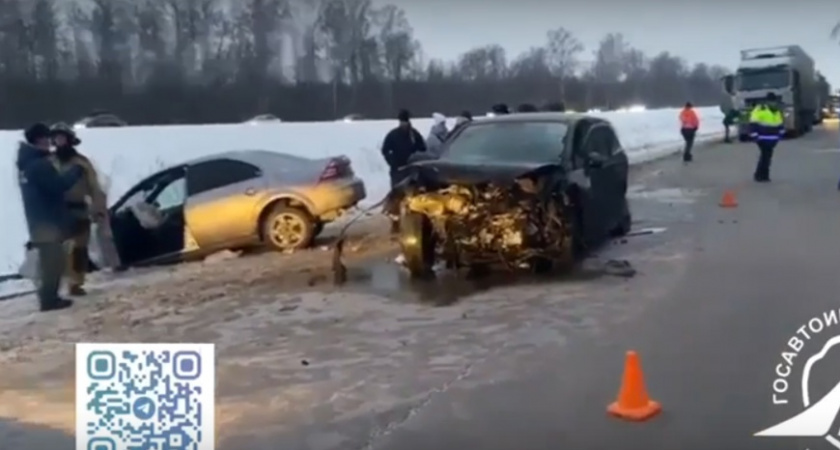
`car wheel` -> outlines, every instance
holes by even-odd
[[[265,243],[276,251],[294,251],[309,247],[314,239],[315,221],[308,212],[298,208],[283,206],[279,206],[272,210],[266,217],[262,225],[262,234]]]
[[[435,261],[435,241],[431,223],[425,215],[412,212],[405,212],[400,216],[399,227],[400,244],[405,261],[405,265],[413,278],[427,278],[433,274],[433,268]]]
[[[632,215],[630,211],[629,203],[625,197],[623,202],[622,213],[620,221],[611,234],[614,237],[620,237],[625,236],[631,231],[632,225]]]

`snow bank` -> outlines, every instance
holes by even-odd
[[[78,131],[82,142],[80,149],[93,160],[96,166],[109,177],[109,198],[114,201],[136,182],[165,166],[214,153],[236,149],[262,149],[301,155],[313,158],[344,154],[352,159],[355,172],[366,181],[370,200],[375,201],[387,192],[388,184],[387,170],[379,151],[382,138],[395,124],[392,120],[378,121],[291,123],[251,125],[161,126],[87,129]],[[593,114],[611,120],[633,163],[654,159],[676,151],[680,148],[676,109],[633,112],[610,112]],[[6,206],[5,232],[0,240],[0,274],[15,271],[23,257],[23,244],[27,238],[17,185],[14,150],[21,137],[20,131],[0,131],[0,148],[7,148],[7,156],[0,159],[0,175],[6,195],[3,199]],[[698,109],[704,127],[699,135],[700,139],[720,134],[722,117],[716,108]],[[414,124],[425,136],[432,124],[431,119],[415,119]]]

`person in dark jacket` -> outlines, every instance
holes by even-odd
[[[507,105],[503,103],[499,103],[492,106],[491,111],[493,114],[498,115],[505,115],[510,114],[510,111]]]
[[[82,167],[75,167],[61,173],[51,159],[50,150],[50,129],[46,124],[38,123],[29,127],[25,132],[25,141],[20,144],[17,156],[18,181],[29,234],[29,245],[37,249],[39,262],[39,280],[37,291],[41,311],[59,310],[72,306],[72,301],[61,298],[58,294],[64,269],[65,258],[63,244],[66,238],[70,222],[70,215],[66,205],[64,196],[83,175]]]
[[[389,168],[390,183],[392,188],[399,184],[404,175],[402,170],[410,161],[412,155],[426,151],[426,144],[421,134],[411,124],[409,111],[401,110],[398,114],[399,125],[387,134],[382,145],[381,152]],[[392,195],[386,203],[384,210],[392,219],[392,232],[398,232],[398,225],[397,208],[400,200]]]
[[[86,295],[84,284],[89,262],[88,249],[93,221],[102,222],[107,214],[106,196],[98,180],[98,175],[93,165],[89,159],[76,150],[81,141],[71,127],[63,123],[54,124],[51,130],[59,170],[63,172],[74,166],[82,167],[84,176],[64,195],[71,218],[70,239],[68,248],[66,273],[69,295],[74,296]]]
[[[410,121],[410,113],[406,110],[401,110],[398,114],[399,125],[389,132],[384,139],[381,150],[383,156],[389,168],[389,173],[392,187],[401,181],[400,171],[404,166],[408,164],[410,158],[414,153],[426,151],[426,147],[425,142],[422,136],[412,125]]]

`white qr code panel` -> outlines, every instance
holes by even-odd
[[[113,344],[81,343],[76,345],[76,450],[215,450],[215,350],[213,344]]]

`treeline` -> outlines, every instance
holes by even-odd
[[[373,117],[392,117],[396,109],[407,106],[417,115],[435,112],[454,113],[466,109],[482,112],[495,102],[542,104],[561,100],[574,109],[609,108],[644,102],[648,107],[675,106],[690,100],[700,105],[717,103],[720,77],[726,73],[723,67],[698,64],[691,66],[677,56],[666,53],[650,56],[631,46],[620,34],[607,34],[596,49],[587,51],[574,35],[562,27],[547,32],[545,41],[521,55],[507,55],[502,45],[494,44],[468,51],[453,62],[432,59],[424,54],[403,11],[394,6],[375,7],[367,0],[0,0],[0,127],[19,127],[36,120],[75,120],[95,110],[109,110],[133,124],[238,122],[259,114],[272,113],[286,120],[330,120],[352,113]]]

